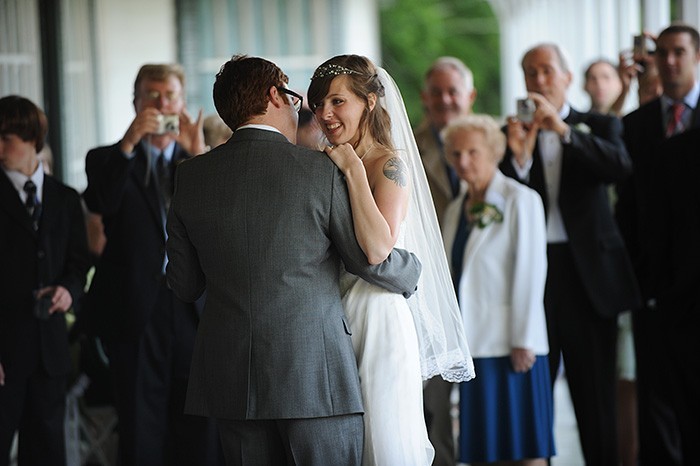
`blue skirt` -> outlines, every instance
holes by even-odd
[[[553,431],[553,402],[547,356],[537,356],[532,369],[525,373],[513,372],[509,356],[493,358],[474,358],[476,378],[460,385],[460,461],[466,463],[503,461],[553,457],[555,453]]]

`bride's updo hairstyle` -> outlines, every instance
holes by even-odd
[[[365,102],[365,108],[359,126],[360,136],[358,141],[362,139],[365,131],[369,131],[376,142],[394,151],[391,139],[391,122],[389,114],[379,103],[379,98],[384,97],[384,88],[378,77],[375,65],[367,57],[356,55],[340,55],[327,60],[316,69],[307,92],[308,99],[311,110],[315,113],[316,109],[327,95],[332,81],[337,76],[344,75],[348,77],[348,86],[354,94]],[[368,98],[369,94],[375,94],[377,98],[374,108],[370,111]]]

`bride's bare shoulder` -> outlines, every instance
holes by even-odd
[[[377,179],[387,179],[398,185],[403,187],[407,185],[408,180],[407,165],[398,152],[385,148],[381,148],[379,153],[375,154],[371,164],[367,169],[371,177]]]

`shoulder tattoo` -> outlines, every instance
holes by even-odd
[[[407,168],[405,162],[398,157],[391,157],[385,164],[383,168],[383,172],[385,177],[392,181],[397,185],[404,188],[407,184]]]

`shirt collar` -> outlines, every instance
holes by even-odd
[[[13,186],[19,193],[23,193],[25,183],[30,179],[33,181],[37,188],[37,197],[41,203],[43,197],[43,193],[44,171],[42,162],[39,161],[37,168],[33,174],[29,177],[19,171],[2,169],[10,180]]]
[[[154,161],[162,152],[168,162],[172,161],[173,156],[175,148],[175,141],[173,141],[169,144],[162,150],[157,148],[146,141],[142,139],[141,143],[144,150],[151,155]]]
[[[272,126],[263,124],[246,124],[237,128],[236,131],[243,129],[256,129],[275,132],[282,134],[278,129]]]
[[[696,81],[690,91],[683,97],[683,102],[686,106],[692,110],[694,110],[700,97],[700,81]],[[662,111],[666,114],[670,106],[676,101],[665,95],[664,93],[661,98]]]

